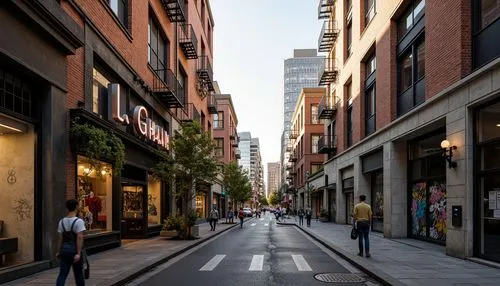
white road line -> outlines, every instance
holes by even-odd
[[[252,223],[251,226],[255,226],[256,224],[257,223]]]
[[[201,268],[200,267],[199,271],[211,271],[215,269],[220,262],[224,259],[226,255],[216,255]]]
[[[253,256],[249,270],[250,271],[262,271],[263,267],[264,259],[264,255],[253,255]]]
[[[260,218],[260,221],[263,221],[264,219],[265,218]]]
[[[302,255],[292,255],[294,262],[298,269],[298,271],[312,271],[311,267],[309,265]]]
[[[270,224],[268,223],[263,224],[266,226],[267,226]]]

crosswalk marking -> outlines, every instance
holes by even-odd
[[[264,259],[264,255],[254,255],[252,259],[251,264],[249,270],[250,271],[262,271],[263,267]]]
[[[265,218],[260,218],[260,221],[263,221],[264,219]]]
[[[256,224],[257,223],[252,223],[251,226],[255,226]]]
[[[270,223],[265,223],[265,226],[268,226],[269,224]]]
[[[209,261],[201,268],[200,267],[199,271],[211,271],[215,269],[220,262],[224,259],[226,255],[217,255],[214,257]]]
[[[311,267],[309,265],[302,255],[292,255],[292,257],[296,266],[297,266],[298,271],[312,271]]]

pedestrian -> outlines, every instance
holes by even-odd
[[[244,208],[240,207],[240,210],[238,214],[238,218],[240,219],[240,228],[242,228],[245,214],[244,215],[243,209]]]
[[[299,225],[303,226],[304,215],[304,211],[302,207],[301,207],[298,212],[299,220]]]
[[[358,238],[359,250],[358,256],[363,256],[363,239],[364,241],[364,245],[366,257],[371,257],[369,239],[370,223],[372,216],[372,210],[370,205],[366,203],[366,195],[360,195],[359,199],[361,199],[359,203],[355,205],[354,210],[353,216],[356,228],[358,230],[359,234]]]
[[[219,214],[216,208],[217,207],[213,207],[213,208],[209,215],[210,219],[209,218],[211,229],[211,231],[215,231],[218,218],[219,218]]]
[[[310,227],[311,225],[312,211],[309,207],[307,208],[306,209],[305,213],[306,217],[307,227]]]
[[[55,256],[60,259],[60,269],[56,284],[58,286],[64,286],[71,267],[74,273],[76,285],[79,286],[84,286],[85,284],[83,269],[83,260],[81,256],[83,244],[83,231],[86,230],[85,225],[83,220],[77,217],[77,210],[78,202],[73,199],[66,201],[66,207],[68,212],[66,216],[59,221],[58,228],[59,237],[58,246],[59,251]]]
[[[235,222],[233,220],[234,216],[234,212],[233,212],[231,207],[230,206],[228,214],[229,222],[230,224],[231,222],[231,224]]]

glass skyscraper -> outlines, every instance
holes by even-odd
[[[281,138],[281,150],[282,182],[283,184],[286,177],[284,168],[285,164],[288,159],[285,153],[286,146],[289,141],[289,136],[291,125],[291,118],[294,112],[296,103],[303,88],[312,87],[318,87],[318,71],[322,68],[325,58],[322,56],[317,56],[317,52],[316,49],[295,49],[293,58],[286,59],[284,62],[284,106],[283,110],[284,114],[283,131]]]

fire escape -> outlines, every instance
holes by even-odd
[[[208,56],[204,55],[198,57],[197,62],[197,69],[198,81],[197,85],[199,93],[202,98],[208,95],[209,92],[215,91],[213,84],[213,72],[211,64]]]
[[[321,66],[319,72],[318,77],[319,81],[318,85],[323,86],[329,85],[330,84],[336,81],[339,72],[337,66],[336,59],[328,58],[326,58],[321,69]]]
[[[198,41],[195,34],[194,30],[191,24],[182,23],[178,25],[179,37],[179,44],[183,52],[187,59],[197,59],[198,57],[197,51]]]
[[[337,148],[337,139],[336,135],[322,135],[324,136],[320,136],[318,143],[318,153],[323,154],[327,154],[336,152]]]
[[[319,1],[318,10],[318,19],[325,19],[329,18],[334,8],[335,0],[321,0]]]
[[[183,107],[185,103],[185,91],[183,87],[179,82],[173,72],[169,69],[159,69],[154,71],[153,85],[153,89],[152,93],[164,106],[174,108]]]
[[[162,0],[162,2],[163,6],[166,11],[169,18],[170,22],[185,22],[186,20],[185,5],[185,1],[183,0]]]
[[[330,52],[330,50],[334,47],[335,43],[339,34],[339,30],[337,27],[337,22],[332,20],[329,20],[324,22],[318,40],[318,52]]]
[[[207,98],[207,106],[209,114],[216,114],[218,113],[218,109],[217,102],[215,95],[213,92],[210,92]]]
[[[334,95],[332,99],[330,95],[323,95],[318,106],[318,119],[332,119],[335,115],[337,111],[339,103],[339,98],[335,96]]]

